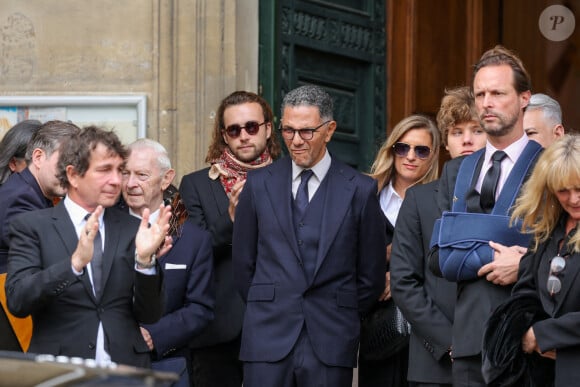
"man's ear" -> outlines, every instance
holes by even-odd
[[[174,169],[170,169],[166,171],[162,179],[161,185],[162,191],[163,191],[168,188],[168,187],[171,183],[173,180],[175,176],[175,171]]]
[[[562,124],[559,124],[555,126],[553,130],[554,135],[558,138],[563,136],[565,134],[565,130]]]
[[[46,155],[45,151],[40,148],[35,148],[32,153],[31,163],[32,162],[38,169],[40,166],[40,164],[45,157],[46,159]]]
[[[79,179],[80,177],[76,170],[71,164],[66,167],[66,171],[67,179],[71,187],[77,188],[79,184]]]

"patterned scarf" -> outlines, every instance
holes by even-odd
[[[258,158],[248,163],[241,162],[236,158],[228,147],[225,147],[220,157],[211,161],[211,166],[208,174],[211,180],[215,180],[219,177],[222,185],[229,199],[232,188],[236,182],[245,180],[248,171],[262,167],[271,164],[272,160],[267,148]]]

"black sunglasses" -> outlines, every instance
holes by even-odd
[[[557,276],[566,268],[566,254],[565,257],[558,255],[553,257],[550,263],[550,271],[549,276],[547,282],[547,289],[551,296],[558,294],[561,290],[562,284],[560,278]]]
[[[242,129],[244,129],[250,135],[255,135],[259,132],[260,126],[266,124],[266,121],[259,123],[255,121],[247,121],[243,127],[238,124],[233,124],[229,126],[224,129],[225,133],[231,138],[236,138],[240,136]]]
[[[406,157],[411,149],[413,149],[416,156],[420,159],[427,159],[431,153],[431,149],[427,146],[421,145],[414,146],[406,143],[400,142],[396,142],[392,147],[393,151],[397,156],[402,157]]]

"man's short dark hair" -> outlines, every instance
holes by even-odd
[[[38,148],[43,150],[48,158],[52,155],[52,153],[58,150],[61,143],[80,132],[80,128],[71,122],[54,120],[42,124],[32,137],[28,144],[25,157],[28,165],[30,164],[34,150]]]
[[[88,126],[78,133],[72,136],[66,141],[62,145],[58,163],[58,169],[57,176],[62,187],[68,188],[70,183],[68,181],[66,169],[70,164],[80,176],[84,176],[89,167],[91,155],[99,144],[103,144],[107,149],[110,155],[117,155],[126,160],[127,151],[116,134],[112,131],[108,131],[95,126]]]

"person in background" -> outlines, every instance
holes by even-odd
[[[542,147],[546,148],[551,145],[554,141],[563,136],[565,132],[564,126],[562,124],[562,114],[560,106],[557,101],[545,94],[538,93],[532,95],[529,103],[524,114],[523,123],[525,132],[529,138],[539,143]]]
[[[146,368],[150,367],[150,350],[141,333],[139,324],[156,322],[163,313],[163,286],[161,272],[155,255],[163,256],[171,246],[171,239],[166,237],[169,227],[170,207],[160,206],[158,219],[149,226],[150,209],[144,209],[141,221],[113,207],[119,199],[126,151],[116,134],[90,125],[62,143],[58,160],[57,179],[67,194],[55,207],[23,213],[15,217],[9,225],[9,252],[6,291],[9,310],[18,317],[33,316],[33,330],[29,352],[93,359],[100,365],[107,365],[112,362]]]
[[[215,318],[205,330],[192,341],[193,382],[196,387],[240,387],[243,379],[242,363],[238,358],[240,350],[240,338],[245,305],[234,285],[232,262],[232,237],[235,209],[248,172],[268,165],[280,155],[280,145],[273,131],[274,117],[271,109],[267,102],[257,94],[246,91],[235,91],[222,100],[217,110],[213,131],[213,138],[208,150],[206,160],[211,166],[184,176],[179,189],[189,215],[194,223],[212,234],[213,260],[216,296],[215,309]]]
[[[213,318],[214,299],[213,286],[213,270],[211,236],[208,232],[195,225],[191,219],[187,219],[187,213],[177,193],[171,196],[172,212],[169,234],[173,238],[172,249],[163,256],[157,257],[164,274],[165,290],[164,313],[160,320],[153,324],[143,324],[140,329],[152,353],[152,369],[177,372],[184,371],[179,382],[175,386],[189,386],[191,368],[189,344],[193,338],[200,334]],[[123,173],[122,194],[129,213],[137,218],[141,218],[145,209],[158,209],[150,214],[149,221],[155,221],[158,215],[160,206],[164,203],[164,192],[172,187],[171,183],[175,175],[166,149],[158,142],[148,139],[139,139],[128,146],[128,156]]]
[[[452,159],[461,156],[466,156],[484,147],[487,139],[487,135],[481,126],[475,107],[473,94],[469,86],[464,86],[446,90],[437,115],[437,123],[445,148]]]
[[[407,189],[415,185],[428,183],[436,179],[438,174],[438,163],[440,144],[440,134],[434,122],[426,116],[420,115],[412,115],[403,119],[395,126],[387,139],[379,150],[371,169],[370,175],[378,182],[378,193],[381,209],[387,219],[387,229],[389,244],[392,239],[400,208],[405,196]],[[359,387],[381,386],[390,387],[406,386],[409,351],[409,346],[405,348],[387,359],[379,361],[366,360],[364,351],[359,354]],[[377,301],[382,302],[388,300],[391,296],[390,271],[386,271],[384,291]],[[387,248],[386,263],[391,261],[391,244]]]
[[[62,142],[81,130],[72,123],[60,121],[49,121],[39,127],[27,146],[26,157],[27,167],[20,172],[12,175],[0,188],[0,238],[0,273],[5,273],[9,246],[8,239],[8,225],[13,217],[19,213],[53,206],[53,199],[64,196],[66,191],[60,184],[57,176],[57,162],[60,154],[59,149]]]
[[[434,223],[441,215],[436,199],[439,181],[435,181],[410,187],[407,191],[396,223],[390,263],[391,281],[391,291],[393,298],[412,327],[409,349],[408,373],[407,378],[411,387],[451,387],[452,383],[450,350],[451,346],[453,317],[456,294],[456,287],[454,283],[434,275],[428,268],[428,259],[429,245]],[[465,86],[446,90],[437,115],[438,127],[446,149],[452,158],[468,155],[484,147],[487,136],[481,127],[475,108],[474,98],[470,87]]]
[[[5,133],[0,143],[0,185],[4,184],[12,173],[20,172],[27,167],[25,156],[28,143],[34,134],[41,125],[41,122],[36,120],[25,120],[16,124]]]
[[[4,289],[7,268],[8,252],[10,244],[8,235],[10,222],[16,215],[25,212],[52,207],[54,199],[64,195],[65,191],[60,185],[56,175],[60,144],[71,136],[79,132],[79,128],[72,123],[60,121],[49,121],[34,130],[37,122],[33,121],[25,124],[24,131],[32,129],[34,134],[26,146],[25,158],[27,166],[22,171],[11,174],[5,183],[0,186],[0,240],[0,301],[8,319],[23,351],[27,351],[32,334],[32,322],[30,317],[22,318],[15,317],[8,311]]]
[[[580,272],[580,235],[577,230],[580,219],[580,137],[576,135],[564,135],[562,139],[556,142],[545,150],[539,159],[531,176],[522,189],[522,195],[517,199],[511,220],[523,220],[522,229],[534,235],[529,250],[525,257],[526,263],[521,265],[522,274],[513,288],[512,297],[528,294],[538,298],[548,318],[533,324],[522,337],[522,348],[525,353],[537,352],[541,356],[547,357],[555,360],[555,372],[554,387],[575,386],[580,378],[580,332],[577,328],[580,323],[580,283],[577,279]]]
[[[385,224],[376,195],[376,182],[339,161],[328,152],[327,145],[338,126],[333,117],[333,100],[323,88],[313,85],[305,85],[289,91],[283,99],[280,131],[290,154],[269,166],[249,172],[236,209],[233,237],[233,260],[236,285],[247,304],[242,332],[240,358],[244,363],[244,387],[338,386],[351,387],[353,370],[356,365],[359,338],[360,318],[366,314],[384,287]]]

